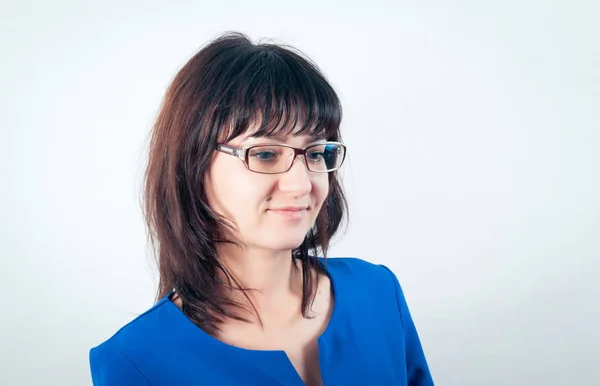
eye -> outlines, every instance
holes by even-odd
[[[329,151],[325,145],[319,145],[312,147],[307,151],[306,156],[307,160],[310,162],[315,163],[319,163],[324,161],[327,157],[328,156],[327,152]]]
[[[277,156],[274,152],[270,151],[260,151],[262,152],[253,153],[251,156],[261,160],[268,160],[273,158]]]
[[[249,152],[249,157],[255,162],[259,162],[263,163],[270,162],[276,162],[280,158],[282,151],[281,149],[275,146],[257,146],[259,147],[252,148]]]
[[[324,152],[315,150],[313,151],[308,152],[307,156],[309,160],[314,162],[321,161],[323,160],[325,156]]]

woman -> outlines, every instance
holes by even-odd
[[[345,159],[346,149],[340,138],[341,107],[337,95],[314,64],[291,48],[268,44],[255,45],[241,34],[226,34],[203,48],[180,70],[168,90],[153,132],[146,175],[145,194],[146,216],[158,259],[160,278],[157,304],[89,353],[93,385],[433,385],[414,324],[396,277],[385,267],[350,258],[328,260],[314,257],[319,253],[325,256],[329,242],[345,215],[345,199],[336,173]]]

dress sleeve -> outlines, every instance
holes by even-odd
[[[92,381],[94,386],[149,386],[150,383],[144,376],[126,356],[117,350],[110,348],[99,346],[91,350],[89,356]]]
[[[428,386],[434,384],[416,328],[413,321],[405,298],[402,289],[396,276],[389,268],[383,266],[389,273],[394,284],[399,311],[405,340],[406,358],[406,365],[408,381],[408,386]]]

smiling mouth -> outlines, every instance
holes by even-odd
[[[283,217],[288,218],[294,219],[295,218],[301,218],[305,215],[306,215],[309,209],[308,207],[296,207],[294,208],[287,208],[269,209],[268,211]]]

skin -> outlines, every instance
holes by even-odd
[[[308,170],[301,156],[296,157],[290,170],[282,174],[267,175],[252,172],[236,157],[215,151],[210,168],[205,177],[206,192],[211,208],[226,218],[234,227],[237,234],[229,235],[240,242],[242,248],[227,244],[219,246],[219,256],[233,275],[239,280],[243,287],[256,289],[247,293],[259,313],[261,324],[255,314],[245,315],[252,323],[228,320],[220,328],[219,339],[229,344],[253,350],[281,350],[285,352],[298,373],[307,385],[321,385],[317,339],[327,326],[332,312],[331,285],[327,277],[315,273],[317,294],[311,308],[311,318],[307,319],[302,316],[301,307],[302,291],[301,266],[294,263],[291,257],[292,250],[300,245],[314,223],[328,193],[328,173],[314,173]],[[301,148],[315,142],[311,137],[289,135],[278,139],[256,138],[246,135],[230,141],[228,145],[238,147],[260,144],[285,144]],[[278,209],[290,206],[307,208],[295,213]],[[248,301],[237,293],[231,295],[243,302]],[[177,297],[174,302],[179,305]]]

